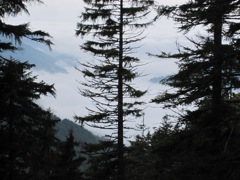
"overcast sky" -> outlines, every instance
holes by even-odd
[[[6,18],[5,21],[16,24],[30,22],[32,30],[36,30],[40,29],[51,34],[52,40],[55,45],[52,47],[53,51],[48,53],[56,53],[68,54],[73,58],[67,63],[58,62],[67,70],[67,73],[53,73],[46,70],[38,70],[34,72],[39,76],[39,80],[43,80],[49,84],[54,83],[57,91],[57,98],[45,97],[39,102],[46,108],[50,107],[55,114],[61,118],[67,118],[71,119],[75,115],[83,115],[86,111],[84,110],[86,105],[91,105],[91,102],[81,96],[78,92],[79,85],[76,81],[81,81],[82,78],[80,73],[74,67],[78,61],[86,60],[88,56],[81,51],[79,47],[84,41],[80,38],[75,36],[76,23],[78,22],[78,17],[81,13],[83,9],[83,4],[82,0],[45,0],[42,5],[33,4],[29,6],[30,16],[23,14],[21,16],[14,18]],[[184,39],[181,40],[181,34],[177,34],[177,25],[170,21],[163,18],[146,31],[147,38],[143,40],[141,49],[137,51],[137,56],[141,58],[141,60],[147,64],[139,70],[141,72],[147,75],[139,79],[134,82],[142,89],[148,89],[148,93],[145,98],[147,102],[158,94],[156,93],[163,91],[163,87],[154,81],[158,78],[176,72],[177,67],[173,61],[167,60],[162,60],[152,57],[147,56],[145,52],[156,53],[160,53],[160,51],[165,51],[169,52],[176,51],[176,40],[184,41]],[[160,105],[149,104],[145,111],[145,123],[152,129],[154,127],[158,127],[162,116],[166,114],[167,110],[162,110]],[[158,0],[159,4],[174,4],[183,2],[185,0]]]

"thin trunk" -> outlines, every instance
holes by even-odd
[[[119,60],[118,79],[118,180],[124,180],[124,153],[123,134],[123,79],[122,75],[123,67],[123,12],[123,0],[121,0],[120,3],[120,15],[119,34]]]
[[[217,119],[221,118],[222,97],[222,65],[223,59],[221,51],[222,41],[222,15],[218,13],[215,14],[218,14],[217,19],[214,25],[214,47],[215,47],[214,51],[213,78],[213,84],[212,103],[212,107],[214,116]],[[215,5],[218,6],[218,4]]]
[[[8,180],[13,180],[14,168],[14,153],[13,148],[14,150],[13,134],[13,105],[12,98],[12,94],[11,92],[10,99],[9,107],[8,111],[9,125],[9,130],[8,135],[9,135],[8,139],[9,147],[9,163],[8,176]]]

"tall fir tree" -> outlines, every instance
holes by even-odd
[[[110,149],[117,152],[117,158],[118,163],[115,171],[119,179],[124,180],[124,130],[129,116],[133,117],[137,117],[141,116],[141,109],[138,107],[144,103],[138,100],[147,92],[138,90],[132,85],[132,81],[140,75],[137,71],[139,59],[131,55],[135,48],[131,45],[138,42],[143,39],[143,29],[151,24],[153,20],[143,21],[150,12],[154,5],[154,0],[148,0],[143,1],[135,0],[128,1],[122,0],[84,0],[86,5],[85,10],[81,15],[81,20],[77,25],[77,29],[76,34],[83,36],[92,35],[92,40],[88,40],[80,47],[84,50],[91,53],[96,57],[94,62],[87,61],[86,63],[81,63],[82,68],[80,70],[86,78],[86,83],[81,83],[86,89],[81,90],[82,95],[91,99],[96,108],[94,109],[88,108],[89,115],[75,118],[94,127],[113,130],[114,132],[110,138],[117,143],[116,151],[114,147]]]
[[[239,87],[237,75],[239,70],[238,62],[239,56],[238,52],[239,48],[239,42],[238,38],[239,33],[236,28],[235,31],[230,37],[228,32],[236,26],[235,19],[239,19],[239,1],[230,1],[226,2],[221,0],[215,1],[204,1],[191,1],[178,7],[161,7],[159,11],[161,15],[165,15],[172,16],[174,20],[180,24],[179,29],[185,33],[196,27],[199,27],[208,34],[206,36],[199,34],[196,41],[192,38],[188,38],[191,42],[194,48],[179,46],[179,53],[175,54],[168,54],[164,53],[158,57],[165,58],[175,58],[179,59],[179,72],[175,75],[169,77],[162,81],[162,83],[177,88],[177,92],[164,94],[159,96],[154,99],[155,102],[164,102],[175,105],[188,105],[192,103],[198,104],[201,103],[203,98],[211,99],[211,109],[215,114],[217,118],[221,118],[221,107],[226,99],[233,90]]]
[[[48,85],[44,82],[36,82],[36,76],[32,76],[29,70],[34,66],[27,63],[23,63],[11,60],[0,61],[0,83],[1,87],[0,94],[0,122],[1,144],[1,151],[0,155],[1,167],[1,178],[10,180],[18,178],[16,179],[42,179],[38,176],[43,176],[47,178],[51,170],[47,169],[43,170],[45,166],[49,163],[49,158],[54,154],[49,154],[54,147],[53,142],[56,141],[54,136],[55,134],[54,128],[56,121],[52,120],[50,112],[42,109],[35,101],[39,99],[43,95],[51,94],[54,95],[54,89],[53,85]]]
[[[168,77],[161,82],[176,89],[174,92],[166,92],[156,97],[153,101],[157,103],[164,103],[166,107],[173,108],[179,106],[186,106],[193,105],[196,107],[187,111],[180,117],[178,122],[182,123],[182,128],[175,143],[176,147],[173,152],[179,155],[173,160],[175,166],[170,172],[180,179],[238,179],[240,174],[237,172],[240,166],[238,156],[236,156],[240,149],[240,144],[236,141],[239,137],[239,110],[237,90],[240,88],[239,71],[240,50],[239,37],[240,1],[234,0],[229,1],[221,0],[191,0],[179,6],[163,6],[159,8],[160,14],[169,16],[179,23],[179,29],[186,34],[196,27],[201,29],[203,33],[197,35],[197,38],[187,38],[192,42],[192,47],[179,46],[179,53],[173,54],[162,53],[159,57],[164,58],[178,58],[179,72],[176,74]]]
[[[36,104],[35,100],[39,99],[41,95],[54,94],[54,87],[43,82],[35,83],[36,77],[31,75],[30,69],[34,66],[25,62],[21,63],[11,58],[5,59],[1,54],[3,51],[13,51],[18,50],[17,45],[22,43],[23,37],[38,42],[43,43],[50,47],[52,43],[49,38],[52,36],[42,30],[32,31],[29,23],[25,23],[16,25],[8,24],[6,21],[6,17],[15,17],[22,13],[30,14],[26,6],[31,3],[42,3],[42,0],[20,0],[16,1],[8,0],[2,0],[0,3],[0,59],[1,96],[0,100],[1,104],[1,134],[3,138],[1,140],[1,146],[4,147],[1,152],[1,174],[3,179],[42,179],[44,175],[47,179],[48,173],[52,170],[42,167],[46,166],[47,159],[42,157],[52,157],[53,154],[49,154],[52,148],[50,148],[50,144],[53,146],[52,142],[57,140],[53,137],[55,133],[53,128],[56,122],[51,117],[51,113],[43,109]],[[40,151],[42,152],[42,156],[40,156]]]

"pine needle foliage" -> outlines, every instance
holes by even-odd
[[[7,42],[5,39],[4,41],[0,39],[0,52],[7,50],[13,51],[18,49],[17,48],[16,46],[13,42],[15,41],[15,43],[21,44],[23,38],[25,38],[38,42],[46,44],[49,48],[53,44],[49,38],[51,38],[51,36],[47,33],[43,31],[39,30],[33,31],[30,29],[30,25],[29,23],[25,23],[16,25],[12,25],[5,22],[5,17],[15,17],[21,13],[25,13],[29,14],[29,12],[27,8],[27,4],[36,3],[43,3],[42,1],[38,0],[2,0],[4,1],[0,1],[0,35],[7,38]]]
[[[159,11],[160,15],[165,15],[174,19],[179,25],[179,30],[186,34],[195,28],[200,28],[202,33],[197,34],[195,38],[187,38],[191,44],[187,46],[183,46],[179,45],[179,53],[173,54],[161,53],[163,54],[157,56],[161,58],[173,58],[178,59],[179,72],[177,74],[170,76],[162,81],[163,84],[176,88],[175,93],[166,92],[156,97],[153,101],[157,103],[164,102],[167,106],[188,105],[192,104],[197,105],[201,104],[202,100],[207,99],[211,99],[211,105],[212,109],[217,114],[221,111],[221,107],[225,101],[229,101],[232,92],[240,87],[239,74],[240,67],[239,66],[239,40],[240,2],[238,1],[221,1],[223,0],[211,1],[198,0],[194,1],[189,1],[183,5],[171,7],[165,6],[160,6]]]

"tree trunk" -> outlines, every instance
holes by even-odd
[[[124,180],[124,153],[123,134],[123,79],[122,75],[123,67],[123,12],[123,0],[121,0],[120,3],[120,15],[119,34],[119,56],[118,83],[118,180]]]
[[[217,18],[213,26],[214,30],[214,48],[213,71],[213,83],[212,102],[212,106],[213,114],[216,120],[220,118],[221,118],[222,97],[222,67],[223,59],[221,51],[222,41],[222,16],[220,11],[220,13],[216,12],[216,18]],[[216,5],[214,6],[218,6],[218,1],[216,1]]]

